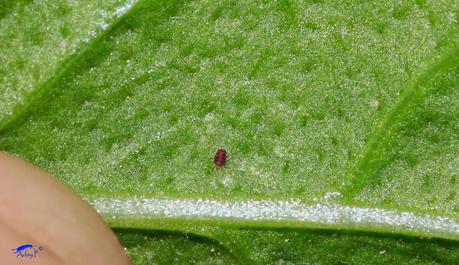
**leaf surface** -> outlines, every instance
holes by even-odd
[[[92,202],[114,227],[145,229],[118,233],[133,258],[141,264],[148,264],[151,253],[171,250],[170,245],[180,245],[186,258],[176,254],[179,263],[194,255],[204,264],[216,262],[295,264],[306,262],[333,262],[356,263],[360,260],[436,263],[446,263],[457,256],[458,221],[459,123],[459,60],[458,7],[455,1],[424,2],[369,1],[201,1],[197,2],[169,1],[107,2],[92,7],[84,4],[63,8],[32,2],[4,3],[0,19],[0,47],[6,64],[1,66],[0,147],[45,169]],[[173,200],[183,200],[185,205],[200,200],[221,203],[236,209],[241,202],[272,202],[278,206],[253,210],[264,218],[240,216],[234,210],[210,216],[205,208],[186,208],[167,212]],[[309,208],[315,205],[355,211],[361,209],[374,219],[351,218],[342,211],[336,211],[338,222],[313,217]],[[141,243],[143,233],[163,229],[205,237],[205,243],[186,240],[178,233],[165,244],[159,236]],[[123,202],[153,200],[167,201],[156,208],[118,207],[114,202],[103,208],[94,201],[106,199]],[[224,169],[216,170],[213,163],[214,152],[221,147],[229,152]],[[427,256],[400,253],[423,247],[443,258],[434,260]],[[285,214],[292,200],[309,218],[295,219],[298,213]],[[446,238],[453,241],[425,241],[386,233]],[[319,237],[325,241],[302,253],[304,243]],[[41,15],[15,25],[15,21],[28,12]],[[220,244],[224,245],[221,257],[207,249]],[[313,228],[355,231],[351,232],[304,231]],[[328,257],[325,248],[332,248],[343,255]],[[369,249],[348,243],[355,241],[376,246]],[[349,244],[358,249],[356,258],[345,249]],[[72,29],[66,38],[59,29],[66,26]],[[41,29],[44,33],[30,34],[31,29]],[[395,214],[383,219],[379,212]],[[56,19],[65,11],[67,15],[63,21]],[[397,220],[398,216],[408,222],[402,226]],[[151,258],[164,263],[166,256]],[[379,234],[363,234],[358,231],[373,231]],[[108,10],[99,21],[100,10]],[[191,244],[196,251],[187,250]]]

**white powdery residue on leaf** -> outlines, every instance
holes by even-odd
[[[448,233],[459,237],[459,225],[454,219],[446,217],[437,217],[406,212],[400,212],[382,209],[372,208],[352,207],[340,205],[307,205],[298,200],[275,201],[265,200],[221,201],[202,199],[170,199],[166,198],[156,199],[142,199],[138,198],[124,199],[117,199],[100,198],[96,199],[88,199],[89,203],[93,205],[99,213],[105,216],[116,216],[120,218],[196,218],[201,219],[236,219],[248,221],[290,221],[321,224],[342,224],[354,226],[385,227],[403,228],[407,230],[440,233]]]
[[[83,39],[83,42],[87,43],[92,39],[96,37],[100,31],[106,30],[109,26],[110,23],[115,19],[123,15],[135,5],[138,1],[139,0],[129,0],[122,6],[117,8],[114,13],[110,14],[104,11],[102,12],[101,16],[103,21],[99,24],[99,28],[94,30],[89,33],[89,36]]]
[[[342,195],[340,192],[328,192],[324,194],[323,199],[326,201],[332,200],[343,196]]]
[[[137,0],[131,0],[127,2],[121,7],[117,8],[114,14],[115,17],[117,17],[121,16],[127,12],[130,9],[139,1]]]

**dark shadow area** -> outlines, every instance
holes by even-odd
[[[113,230],[117,235],[122,245],[127,249],[127,253],[134,258],[148,259],[150,260],[133,260],[135,264],[151,264],[149,262],[155,262],[161,264],[209,264],[239,264],[237,258],[226,248],[219,242],[213,239],[193,234],[187,233],[168,231],[151,231],[139,229],[123,229],[117,228]]]

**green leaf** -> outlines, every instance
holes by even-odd
[[[459,34],[457,6],[456,2],[396,1],[195,1],[115,1],[70,4],[61,0],[53,4],[25,1],[0,1],[0,57],[5,64],[1,64],[0,147],[47,170],[89,201],[117,231],[129,254],[138,264],[195,262],[205,264],[257,263],[262,264],[335,263],[454,263],[458,256],[459,202],[457,197],[459,164]],[[228,151],[227,164],[221,169],[214,169],[213,158],[215,150],[222,147]],[[156,231],[172,231],[171,239]],[[436,237],[442,240],[425,240],[420,237]]]
[[[383,235],[348,232],[326,231],[264,230],[228,229],[217,229],[213,230],[214,237],[221,241],[217,244],[195,235],[187,233],[182,234],[164,231],[158,232],[144,232],[140,230],[124,230],[116,230],[121,241],[127,248],[128,254],[134,254],[134,264],[150,264],[154,262],[168,264],[275,264],[383,264],[394,262],[401,264],[454,264],[458,257],[457,245],[441,240],[430,240],[405,237],[388,237]],[[182,259],[188,253],[189,260]],[[190,241],[195,243],[189,245]],[[203,253],[208,253],[206,257]]]

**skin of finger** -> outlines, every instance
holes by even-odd
[[[12,229],[9,225],[0,222],[0,259],[2,264],[13,264],[17,265],[24,264],[30,264],[32,258],[27,258],[19,257],[13,253],[13,248],[17,247],[25,242],[29,243],[33,245],[40,245],[40,243],[32,240],[31,237],[24,233],[18,233]],[[38,264],[55,265],[62,264],[62,261],[52,253],[48,253],[45,255],[38,254],[37,260],[34,260],[34,264]]]
[[[0,151],[0,223],[4,228],[0,230],[0,237],[2,241],[0,252],[0,260],[13,257],[19,259],[11,253],[11,249],[23,244],[30,244],[34,242],[44,247],[39,256],[34,260],[34,264],[50,264],[54,263],[71,265],[102,264],[118,265],[132,264],[112,231],[93,208],[63,184],[48,174],[38,168]]]

